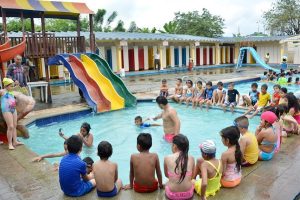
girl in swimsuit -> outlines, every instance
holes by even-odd
[[[186,87],[187,86],[184,90],[183,95],[180,99],[180,103],[179,101],[180,105],[184,100],[186,103],[187,108],[189,106],[189,102],[192,101],[194,94],[193,82],[190,80],[189,79],[186,83]]]
[[[202,82],[200,81],[198,81],[194,92],[193,104],[193,108],[196,109],[198,105],[204,98],[204,88],[202,86]],[[200,107],[202,108],[202,103]]]
[[[300,124],[300,107],[299,103],[297,99],[293,94],[289,93],[285,96],[285,100],[287,101],[288,105],[289,114],[297,121],[298,125]]]
[[[9,150],[14,150],[17,145],[22,145],[23,143],[17,141],[17,133],[16,129],[17,125],[17,116],[16,105],[16,101],[15,97],[13,93],[13,85],[14,81],[12,79],[8,78],[4,78],[3,80],[3,84],[5,89],[0,91],[1,99],[1,111],[7,126],[7,132],[8,146]]]
[[[238,130],[235,126],[231,126],[221,130],[220,136],[221,134],[223,144],[229,148],[223,153],[221,157],[223,169],[223,173],[221,181],[222,186],[224,187],[228,187],[230,188],[235,187],[240,184],[241,178],[241,174],[242,154],[240,148],[239,142],[240,134]]]
[[[179,135],[174,136],[172,144],[172,150],[173,154],[169,155],[164,158],[164,171],[165,175],[168,179],[165,188],[165,192],[168,199],[177,199],[175,200],[192,199],[194,191],[194,186],[192,182],[192,175],[194,168],[194,158],[188,154],[189,148],[189,142],[186,136],[181,134],[177,134]]]
[[[267,161],[272,159],[274,155],[277,145],[278,136],[273,125],[276,121],[277,117],[274,113],[270,111],[267,111],[261,114],[261,122],[260,124],[256,130],[256,136],[259,146],[260,151],[259,156],[259,160],[262,160]]]

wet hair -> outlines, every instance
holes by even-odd
[[[235,148],[235,153],[236,167],[238,171],[240,171],[242,162],[242,151],[241,153],[239,142],[240,134],[238,130],[235,126],[230,126],[221,130],[221,137],[229,140],[229,144],[231,145],[235,145],[236,149]]]
[[[272,75],[270,78],[270,81],[273,81],[274,79],[274,77]]]
[[[295,82],[299,82],[300,78],[298,76],[295,80]]]
[[[289,77],[287,82],[290,83],[292,82],[292,77]]]
[[[278,118],[279,119],[284,113],[288,113],[288,106],[284,104],[281,104],[275,107],[275,113]]]
[[[270,69],[268,70],[270,74],[273,70],[271,69]]]
[[[190,83],[193,87],[193,84],[192,80],[187,80],[186,83]]]
[[[280,76],[283,77],[286,75],[283,73],[281,73]]]
[[[162,83],[166,83],[168,81],[166,79],[162,79]]]
[[[201,84],[202,85],[203,84],[202,81],[197,81],[197,84]]]
[[[268,85],[267,84],[263,84],[261,87],[261,88],[265,88],[267,90],[268,89]]]
[[[182,79],[181,78],[177,78],[177,80],[181,83],[182,83]]]
[[[84,128],[87,132],[89,134],[91,127],[89,123],[85,122],[81,125],[81,128]]]
[[[288,102],[288,110],[290,110],[291,108],[295,108],[294,109],[296,113],[300,111],[300,107],[299,103],[297,99],[292,93],[289,93],[284,97],[287,98]]]
[[[258,84],[256,83],[252,83],[251,86],[252,87],[258,88]]]
[[[223,86],[223,82],[219,81],[217,84],[217,86]]]
[[[287,88],[283,87],[279,90],[281,91],[286,94],[287,94]]]
[[[273,75],[276,76],[276,72],[274,70]]]
[[[205,84],[211,86],[212,86],[212,82],[210,81],[209,81]]]
[[[152,146],[152,138],[151,134],[147,133],[140,133],[137,138],[137,145],[139,145],[141,149],[141,150],[145,151],[149,150]]]
[[[94,160],[90,157],[86,157],[82,160],[88,165],[86,166],[93,166],[94,162]]]
[[[249,125],[249,121],[247,117],[245,116],[239,116],[241,117],[237,117],[234,121],[237,125],[243,128],[248,129]]]
[[[228,86],[234,86],[234,82],[230,82],[229,84],[228,82]]]
[[[99,156],[101,160],[106,160],[112,155],[113,151],[112,146],[109,142],[105,141],[101,141],[98,146],[98,156]]]
[[[266,75],[269,73],[265,71],[263,74]]]
[[[75,135],[73,135],[67,139],[67,148],[69,153],[71,153],[75,154],[79,153],[82,148],[83,144],[82,140],[79,136]]]
[[[275,84],[273,87],[273,88],[277,88],[276,87],[280,89],[281,89],[281,86],[279,84]]]
[[[162,96],[158,96],[156,99],[156,103],[158,104],[167,105],[168,103],[168,101],[166,97]]]
[[[188,162],[188,161],[189,141],[186,136],[182,135],[183,134],[179,134],[175,136],[174,135],[173,141],[172,143],[177,146],[178,150],[180,150],[180,153],[178,157],[175,162],[176,164],[174,172],[175,172],[176,175],[178,170],[181,169],[180,179],[179,179],[178,183],[181,183],[184,179],[186,175]],[[179,166],[180,164],[180,167]]]
[[[137,120],[142,121],[142,117],[140,116],[136,116],[135,118],[135,122]]]

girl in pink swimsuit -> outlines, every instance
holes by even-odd
[[[220,136],[221,134],[223,144],[229,148],[223,153],[221,157],[223,169],[223,173],[221,181],[222,186],[231,188],[236,186],[240,184],[241,178],[241,173],[242,155],[239,144],[239,140],[240,134],[238,130],[235,126],[231,126],[221,130]]]
[[[194,169],[194,158],[188,155],[189,147],[189,142],[186,136],[180,134],[175,136],[174,136],[172,144],[172,150],[173,154],[165,157],[164,162],[164,168],[165,176],[169,179],[165,187],[165,192],[168,199],[175,200],[192,199],[194,192],[194,185],[192,182],[192,173]]]

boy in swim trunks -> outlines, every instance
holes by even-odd
[[[261,93],[259,95],[259,99],[257,103],[246,112],[244,113],[244,117],[245,116],[251,112],[254,111],[252,115],[246,117],[250,118],[249,119],[253,118],[256,114],[262,111],[264,107],[268,105],[269,102],[270,104],[271,98],[271,97],[269,93],[267,93],[268,86],[265,84],[264,83],[261,87]]]
[[[124,189],[134,189],[135,192],[144,193],[148,193],[156,191],[158,189],[158,185],[162,190],[163,186],[162,181],[162,176],[159,161],[158,155],[155,153],[150,153],[149,150],[152,145],[152,136],[148,133],[140,133],[137,139],[137,150],[141,153],[133,154],[131,155],[130,164],[130,184],[126,185]],[[158,179],[156,181],[155,175],[155,171]]]
[[[204,92],[204,101],[203,99],[200,103],[200,106],[202,106],[202,104],[206,103],[206,104],[207,112],[209,108],[212,104],[213,98],[213,91],[214,91],[212,87],[212,82],[210,81],[209,80],[206,84],[206,88]]]
[[[207,199],[205,198],[209,196],[214,196],[216,193],[221,187],[220,181],[221,181],[223,167],[222,166],[221,160],[215,158],[216,151],[216,147],[215,143],[211,140],[207,140],[205,141],[199,145],[201,151],[202,157],[203,158],[198,158],[197,161],[195,169],[193,175],[193,179],[196,179],[199,174],[200,179],[195,181],[195,189],[196,193],[200,195],[202,200],[203,199]]]
[[[137,116],[136,118],[135,116],[135,125],[141,128],[145,128],[153,126],[161,126],[160,124],[152,123],[153,124],[147,123],[145,122],[151,119],[148,118],[144,121],[143,121],[141,116]]]
[[[174,95],[170,96],[171,99],[176,102],[179,102],[179,100],[181,97],[183,93],[182,79],[180,78],[178,78],[176,84],[175,88],[175,92]]]
[[[234,88],[234,83],[229,83],[228,85],[228,89],[225,103],[222,106],[225,113],[226,111],[226,107],[230,106],[230,109],[233,114],[234,108],[238,103],[240,98],[240,96],[239,92],[235,89]]]
[[[253,165],[257,162],[259,154],[258,142],[254,134],[250,133],[248,130],[249,125],[249,121],[247,117],[246,116],[242,116],[237,118],[234,120],[234,124],[239,130],[241,135],[240,142],[239,140],[240,147],[243,157],[243,161],[242,166],[246,167],[249,166]]]
[[[89,180],[86,169],[86,163],[82,161],[79,155],[82,150],[83,143],[81,137],[74,135],[67,139],[67,144],[68,154],[63,157],[60,163],[59,170],[59,180],[61,188],[65,195],[73,197],[79,197],[84,195],[88,193],[95,187],[96,183],[94,179]]]
[[[245,106],[252,107],[257,103],[259,95],[259,92],[257,91],[258,85],[257,83],[252,83],[251,86],[251,91],[249,92],[249,96],[245,95],[242,96],[243,104],[240,106]]]
[[[213,95],[213,104],[219,106],[220,106],[224,103],[226,94],[226,90],[223,88],[223,84],[221,81],[217,83],[217,89],[214,90]]]
[[[168,93],[168,88],[167,81],[168,80],[164,79],[162,80],[162,84],[160,88],[160,92],[159,96],[163,96],[167,98],[169,94]]]
[[[99,143],[98,148],[98,155],[101,159],[95,163],[93,168],[94,172],[94,175],[96,183],[97,193],[98,197],[113,197],[117,195],[122,187],[122,182],[118,177],[118,165],[108,160],[110,156],[111,156],[113,151],[112,147],[110,143],[106,141],[103,141]]]

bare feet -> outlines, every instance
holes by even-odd
[[[10,145],[8,146],[9,150],[15,150],[14,146],[12,145]]]
[[[24,144],[24,143],[17,141],[14,143],[13,142],[13,146],[25,145]]]

